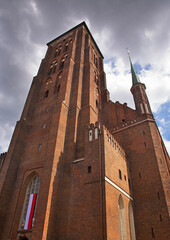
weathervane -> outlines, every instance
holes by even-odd
[[[130,54],[130,50],[127,48],[129,47],[126,48],[129,58],[130,62],[131,62]]]
[[[126,49],[129,56],[130,56],[130,49],[129,51],[128,46]]]

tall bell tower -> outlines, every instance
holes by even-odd
[[[6,159],[6,164],[9,164],[7,171],[2,174],[2,188],[0,198],[0,231],[1,239],[19,239],[24,233],[28,239],[52,239],[57,235],[59,239],[67,239],[67,235],[71,235],[71,228],[73,224],[70,221],[75,214],[74,207],[70,207],[71,197],[74,191],[73,198],[77,198],[75,205],[79,203],[81,197],[74,188],[74,181],[71,180],[78,174],[77,166],[73,164],[73,161],[82,161],[85,157],[85,126],[99,121],[99,114],[101,102],[100,95],[103,78],[103,57],[85,23],[84,22],[48,43],[48,47],[46,55],[42,61],[37,75],[33,80],[29,94],[20,119],[17,123]],[[31,205],[30,194],[36,194],[36,204]],[[34,214],[27,216],[29,203]],[[54,222],[57,218],[58,225],[54,227]],[[32,187],[33,185],[37,185],[37,190]],[[26,225],[27,220],[31,222]]]

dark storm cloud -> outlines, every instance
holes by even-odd
[[[0,125],[0,131],[7,122],[11,126],[15,126],[15,121],[19,119],[32,78],[36,73],[41,60],[45,54],[45,44],[72,27],[86,19],[91,31],[94,35],[97,43],[106,58],[115,57],[127,58],[125,51],[127,46],[135,52],[134,57],[137,61],[142,55],[143,62],[148,57],[148,62],[162,51],[165,51],[169,40],[169,27],[170,19],[168,11],[170,4],[168,0],[97,0],[82,0],[69,0],[67,1],[61,0],[1,0],[0,7]],[[150,43],[148,38],[153,38],[157,40]],[[9,138],[7,133],[3,138]]]

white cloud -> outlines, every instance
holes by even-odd
[[[25,6],[23,8],[24,12],[26,12],[27,14],[36,15],[34,16],[39,16],[40,14],[40,12],[38,8],[37,3],[33,0],[29,1],[27,1],[25,2]]]
[[[7,151],[9,144],[9,139],[11,139],[12,134],[14,130],[14,126],[12,126],[8,123],[6,123],[2,125],[1,123],[0,130],[0,152],[4,152]]]
[[[163,118],[159,120],[162,125],[165,125],[165,119]]]
[[[110,97],[113,102],[118,101],[122,103],[127,102],[130,107],[134,108],[133,98],[130,91],[132,81],[131,79],[131,75],[128,68],[126,66],[124,62],[120,57],[119,59],[115,60],[114,66],[112,61],[109,62],[104,64],[104,68],[106,73],[107,85],[107,87],[110,93]]]
[[[39,9],[38,11],[37,3],[32,0],[31,2],[30,0],[30,5],[32,9],[35,14],[39,14]]]
[[[149,40],[152,40],[154,36],[154,32],[150,30],[146,29],[144,32],[145,37]]]
[[[113,54],[113,52],[109,50],[112,48],[112,44],[113,45],[115,40],[114,39],[114,33],[110,31],[112,30],[107,27],[105,27],[101,28],[98,32],[94,31],[94,35],[93,33],[93,29],[92,28],[92,33],[94,36],[94,38],[99,47],[105,55],[106,56],[108,57],[106,58],[114,57]],[[109,40],[112,39],[112,41]]]

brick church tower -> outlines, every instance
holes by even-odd
[[[42,61],[38,73],[34,78],[20,119],[17,123],[7,154],[1,155],[0,170],[0,240],[35,240],[39,239],[46,240],[138,240],[150,239],[165,240],[170,239],[169,222],[169,157],[153,117],[145,89],[145,85],[141,83],[130,60],[132,75],[132,86],[131,91],[134,97],[136,110],[129,108],[127,104],[113,103],[109,98],[103,66],[103,57],[88,28],[84,22],[48,43],[48,49],[45,57]]]

